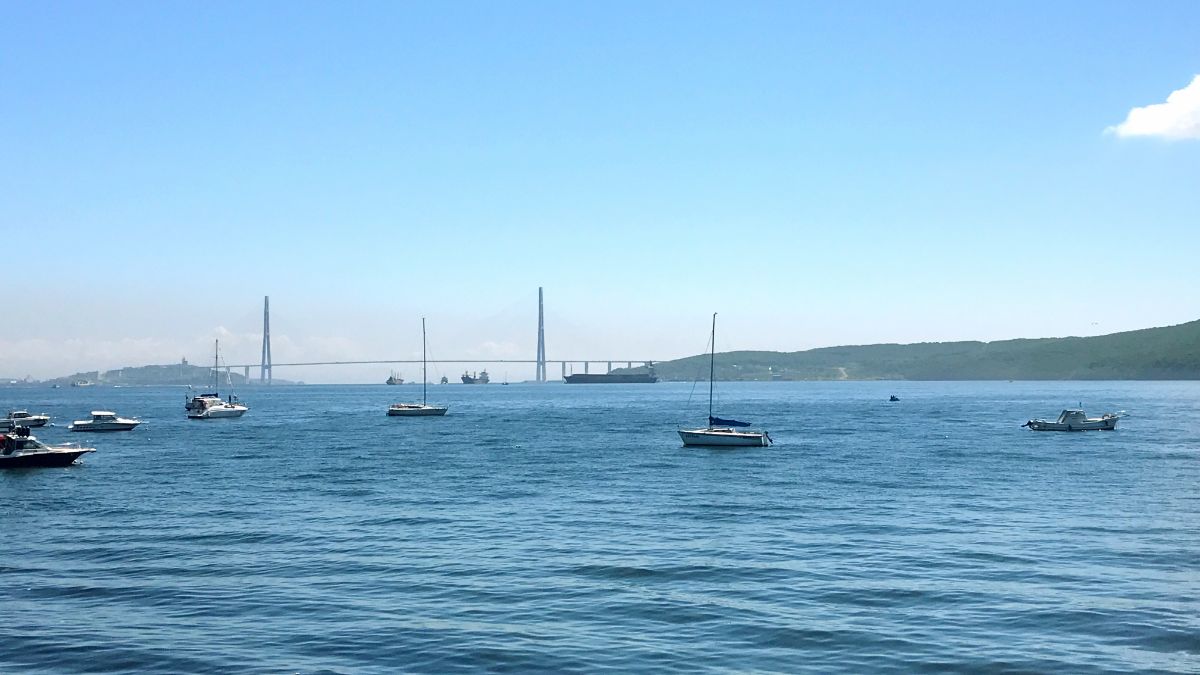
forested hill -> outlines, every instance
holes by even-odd
[[[177,364],[130,367],[102,372],[95,371],[76,373],[69,376],[47,380],[46,384],[58,384],[64,386],[79,380],[86,380],[99,385],[144,386],[151,385],[189,385],[202,388],[211,386],[213,382],[212,368],[183,363]],[[222,371],[219,376],[219,385],[230,383],[234,386],[247,384],[242,373],[235,371]],[[273,384],[291,384],[287,381],[275,377]]]
[[[882,379],[915,380],[1071,380],[1138,379],[1155,380],[1200,379],[1200,320],[1184,324],[1090,337],[1023,339],[988,342],[960,342],[850,346],[823,348],[797,352],[744,351],[716,354],[716,377],[720,380],[859,380]],[[705,354],[655,364],[656,372],[662,380],[687,381],[707,379],[709,355]]]

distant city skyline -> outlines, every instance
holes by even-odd
[[[398,358],[420,354],[420,317],[427,316],[432,356],[534,358],[538,286],[546,287],[546,356],[672,359],[704,351],[711,312],[721,312],[717,348],[793,351],[830,345],[1096,335],[1200,319],[1200,244],[1194,235],[1200,195],[1200,4],[1015,3],[991,7],[937,1],[891,6],[832,3],[684,3],[351,5],[266,2],[252,4],[0,4],[5,125],[0,125],[0,226],[8,255],[0,278],[11,305],[0,341],[0,377],[44,377],[188,359],[202,365],[217,336],[229,362],[259,362],[262,296],[271,295],[274,362]],[[275,377],[316,382],[382,382],[387,368],[277,369]],[[533,364],[507,372],[511,380],[533,379]]]

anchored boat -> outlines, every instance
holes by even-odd
[[[39,427],[44,426],[49,423],[50,417],[45,414],[35,415],[23,410],[16,410],[9,413],[4,419],[0,419],[0,428],[4,428],[11,429],[20,426],[28,428]]]
[[[123,418],[118,417],[115,413],[108,411],[91,411],[91,420],[77,420],[68,426],[69,430],[76,432],[102,432],[125,431],[131,430],[140,424],[140,420]]]
[[[733,427],[750,427],[749,423],[736,420],[714,417],[712,413],[713,391],[713,383],[715,375],[715,336],[716,312],[713,316],[711,343],[708,427],[700,429],[677,430],[685,446],[767,446],[773,442],[766,431],[738,430]]]
[[[422,404],[410,403],[399,403],[390,405],[387,412],[387,416],[442,416],[447,412],[448,408],[444,406],[432,406],[427,403],[426,351],[426,340],[425,319],[422,318],[422,395]]]
[[[17,427],[9,433],[0,433],[0,469],[10,468],[63,467],[72,464],[81,456],[95,451],[96,449],[72,445],[49,446],[42,443],[29,433],[29,429],[25,427]]]
[[[1035,431],[1063,431],[1070,432],[1074,431],[1105,430],[1110,431],[1115,430],[1122,413],[1106,413],[1098,418],[1088,418],[1082,409],[1067,409],[1062,411],[1056,421],[1051,422],[1041,418],[1028,420],[1022,427],[1027,427]]]
[[[213,393],[197,395],[186,402],[185,409],[188,418],[193,419],[233,418],[240,417],[248,411],[248,407],[240,402],[234,394],[223,400],[217,390],[219,375],[219,340],[216,340],[214,350],[213,385]]]

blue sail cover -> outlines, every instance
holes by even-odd
[[[709,416],[709,426],[747,427],[752,425],[749,423],[735,420],[718,418],[718,417]]]

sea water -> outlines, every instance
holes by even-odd
[[[50,412],[57,426],[33,432],[46,442],[87,441],[99,449],[71,468],[0,472],[0,672],[300,672],[359,673],[496,671],[889,671],[1200,672],[1200,383],[718,383],[717,415],[750,420],[776,439],[772,448],[684,449],[675,430],[705,422],[708,391],[688,384],[430,386],[429,401],[451,408],[444,418],[388,418],[388,403],[420,399],[419,385],[243,387],[250,413],[236,420],[187,421],[181,388],[0,389],[0,408]],[[1081,403],[1092,413],[1127,409],[1117,432],[1035,433],[1019,425]],[[96,408],[146,421],[132,433],[73,435],[65,427]]]

